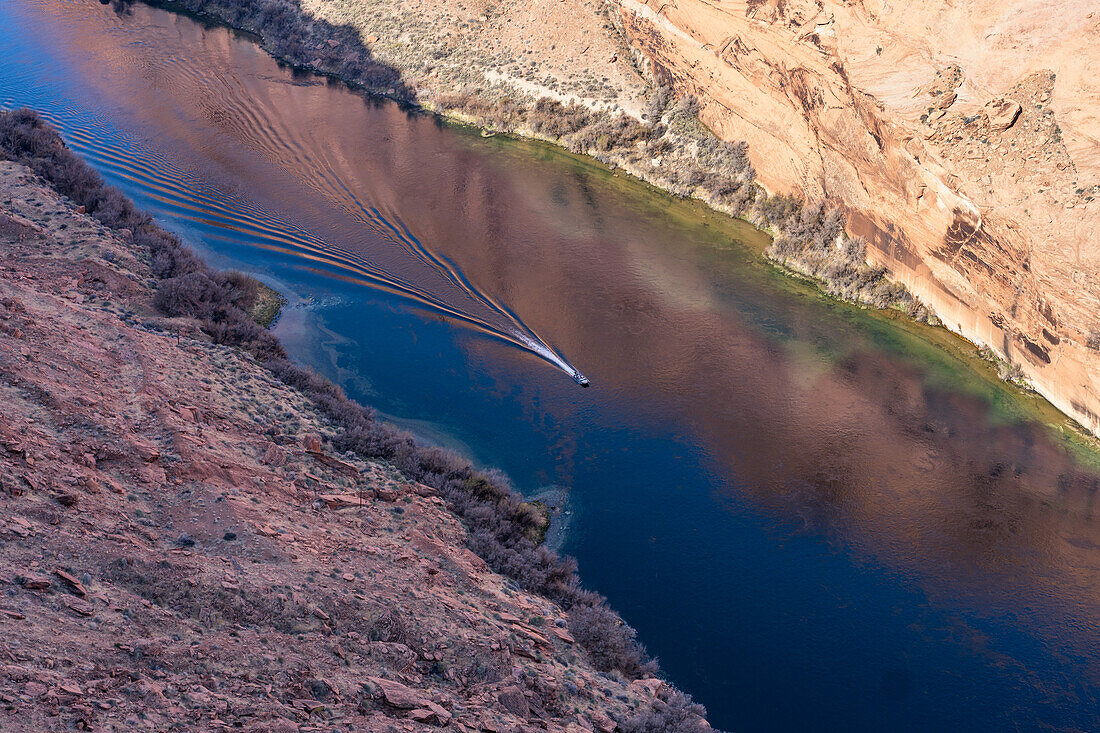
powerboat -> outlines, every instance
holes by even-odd
[[[586,388],[590,386],[590,380],[578,371],[574,370],[572,377],[575,382],[581,386]]]

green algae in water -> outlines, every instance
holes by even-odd
[[[894,309],[878,309],[841,300],[822,291],[815,281],[771,262],[764,255],[772,236],[749,223],[718,211],[701,201],[677,197],[623,171],[615,170],[586,156],[575,154],[548,142],[504,134],[483,138],[478,127],[451,118],[445,122],[472,146],[492,146],[500,165],[523,165],[535,160],[570,169],[577,176],[591,177],[594,185],[614,191],[643,218],[661,220],[681,234],[671,239],[668,246],[699,245],[714,248],[716,255],[707,264],[727,270],[736,267],[738,278],[792,299],[817,301],[822,327],[812,334],[792,330],[781,318],[773,317],[774,303],[754,308],[752,302],[738,301],[736,308],[758,331],[779,342],[808,342],[816,356],[836,366],[852,352],[850,341],[862,342],[919,370],[923,386],[930,390],[954,393],[979,399],[990,408],[986,418],[993,427],[1027,424],[1044,426],[1050,438],[1065,449],[1083,468],[1100,471],[1100,440],[1036,392],[1002,380],[994,364],[981,356],[977,346],[942,326],[920,323]],[[834,337],[844,331],[848,338]]]

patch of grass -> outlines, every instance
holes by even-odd
[[[282,309],[289,302],[281,293],[257,281],[257,297],[249,311],[250,317],[257,323],[265,328],[270,329],[278,319]]]
[[[535,500],[530,502],[526,502],[522,504],[523,507],[528,508],[535,512],[537,515],[528,531],[527,537],[537,545],[541,545],[545,540],[546,536],[551,524],[551,516],[549,507],[542,500]]]

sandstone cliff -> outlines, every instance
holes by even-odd
[[[949,328],[1017,363],[1040,392],[1094,433],[1100,430],[1100,201],[1100,8],[1088,0],[975,0],[896,4],[883,0],[610,0],[637,56],[659,77],[702,101],[702,118],[721,138],[746,141],[759,179],[769,190],[829,200],[847,209],[849,232],[867,238],[871,256],[933,308]]]

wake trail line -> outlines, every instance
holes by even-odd
[[[229,198],[178,167],[165,156],[148,149],[129,136],[118,135],[102,119],[88,119],[72,109],[42,110],[43,116],[63,133],[72,148],[116,179],[123,179],[140,188],[145,196],[161,205],[163,213],[206,227],[233,232],[237,237],[217,237],[232,242],[243,240],[253,246],[310,261],[347,272],[355,283],[395,296],[534,355],[579,381],[580,372],[519,318],[514,311],[476,287],[451,259],[426,247],[396,213],[383,214],[376,207],[364,205],[331,168],[326,177],[342,195],[336,195],[346,212],[367,226],[383,241],[391,242],[488,313],[488,317],[470,312],[419,286],[373,264],[368,258],[325,240],[277,218],[246,201]],[[3,107],[10,108],[15,100],[5,100]]]

